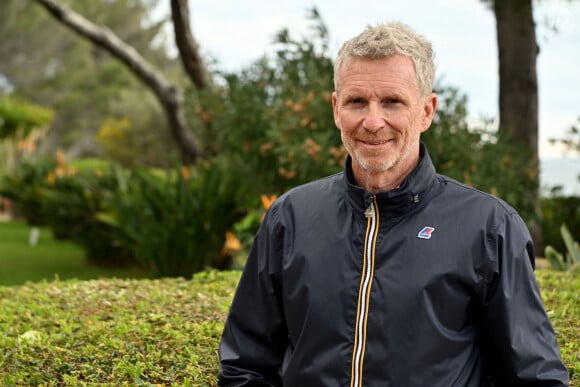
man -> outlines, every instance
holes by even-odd
[[[561,360],[555,334],[544,310],[533,274],[534,255],[530,235],[518,214],[505,202],[437,174],[419,135],[430,127],[437,107],[437,97],[432,91],[434,72],[432,44],[401,23],[390,23],[368,28],[341,47],[335,65],[335,91],[332,98],[334,117],[348,155],[344,172],[295,188],[279,198],[268,211],[255,240],[226,322],[220,348],[220,386],[432,386],[567,386],[568,373]]]

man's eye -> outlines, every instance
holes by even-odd
[[[395,98],[389,98],[384,100],[384,103],[389,104],[395,104],[400,103],[400,100]]]
[[[364,103],[364,100],[361,98],[352,98],[349,100],[349,104],[360,104]]]

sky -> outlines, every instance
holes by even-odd
[[[191,0],[190,5],[192,31],[204,54],[217,60],[217,68],[228,71],[237,71],[248,66],[263,55],[273,52],[275,33],[286,27],[294,37],[299,37],[307,33],[307,10],[316,7],[329,31],[331,55],[335,55],[343,41],[359,33],[367,25],[385,21],[400,20],[431,40],[436,54],[437,76],[443,85],[455,87],[468,96],[468,108],[471,120],[475,122],[483,118],[498,118],[498,62],[494,15],[487,5],[478,0],[396,0],[359,0],[340,3],[335,0],[219,0],[207,1]],[[540,49],[538,63],[540,159],[564,158],[568,161],[564,168],[555,168],[563,180],[574,179],[580,172],[580,155],[566,154],[548,144],[547,139],[562,136],[580,117],[580,1],[545,0],[535,3],[536,36]],[[580,183],[574,187],[580,194]]]

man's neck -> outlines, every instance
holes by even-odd
[[[389,170],[377,173],[373,173],[363,169],[356,165],[352,165],[353,174],[357,185],[363,188],[368,192],[374,194],[391,190],[399,187],[418,164],[419,160],[417,159],[415,163],[411,164],[404,169],[397,166],[395,166]]]

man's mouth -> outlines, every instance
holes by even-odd
[[[393,140],[360,140],[363,144],[371,146],[378,146],[383,145]]]

